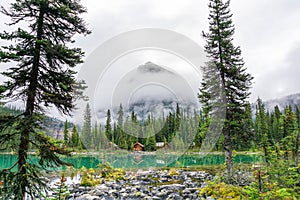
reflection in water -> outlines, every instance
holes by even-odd
[[[104,160],[110,163],[113,167],[118,168],[138,168],[159,167],[168,166],[172,167],[177,166],[177,167],[200,166],[215,165],[224,164],[225,160],[224,155],[208,155],[204,156],[198,155],[184,155],[176,159],[179,156],[168,154],[159,155],[143,154],[128,154],[124,155],[120,154],[110,154],[104,155],[103,154],[96,156],[80,156],[66,157],[62,159],[65,161],[73,164],[75,168],[79,169],[83,166],[87,168],[96,168],[98,164],[102,163]],[[254,163],[258,162],[262,160],[262,156],[256,155],[236,155],[234,159],[236,163]],[[4,155],[0,155],[0,169],[8,168],[14,164],[17,160],[16,155],[2,154]],[[38,163],[37,157],[31,156],[29,161],[33,163]]]

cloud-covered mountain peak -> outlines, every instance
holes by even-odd
[[[145,64],[141,65],[137,68],[139,72],[146,73],[165,73],[174,74],[174,73],[150,61],[146,62]]]

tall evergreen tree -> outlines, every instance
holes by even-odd
[[[107,136],[105,134],[105,130],[103,129],[101,124],[100,123],[98,130],[99,128],[98,132],[98,136],[97,138],[98,142],[97,140],[98,146],[98,150],[102,150],[106,148],[108,145],[107,141],[108,143]]]
[[[123,124],[124,116],[123,108],[122,104],[120,104],[118,112],[118,115],[117,124],[119,128],[122,128]]]
[[[271,122],[271,128],[270,126],[271,131],[270,131],[272,135],[271,134],[272,140],[274,144],[279,143],[282,138],[281,131],[280,132],[280,127],[281,113],[278,106],[277,105],[274,107],[274,111],[271,114],[270,118]]]
[[[236,150],[243,150],[241,151],[249,150],[251,146],[252,147],[255,147],[254,140],[254,126],[252,116],[251,104],[249,102],[247,105],[246,103],[244,115],[241,122],[242,128],[240,132],[240,133],[235,136],[234,145]]]
[[[64,126],[64,143],[67,147],[69,144],[69,135],[68,126],[68,122],[66,119]]]
[[[84,113],[84,120],[82,130],[81,139],[85,147],[86,148],[88,149],[92,148],[93,141],[91,140],[93,139],[92,132],[91,115],[91,110],[88,102],[87,104]]]
[[[126,142],[126,138],[125,138],[126,136],[123,130],[123,120],[124,114],[122,104],[120,104],[118,112],[117,126],[116,129],[114,136],[115,136],[115,141],[114,139],[115,144],[117,144],[120,148],[124,148],[122,147],[126,146],[127,149],[127,145],[124,145]]]
[[[282,143],[282,149],[285,153],[284,156],[287,161],[289,156],[289,151],[292,150],[294,145],[292,144],[295,142],[295,138],[297,130],[296,117],[293,111],[291,106],[286,106],[283,113],[281,123],[282,123],[281,127],[282,135],[283,137],[281,141]]]
[[[116,122],[114,122],[113,127],[112,135],[111,138],[111,142],[114,143],[115,143],[116,139],[117,130],[117,126]]]
[[[155,139],[153,127],[149,126],[150,127],[145,127],[145,133],[146,137],[145,141],[144,145],[145,143],[145,150],[148,151],[155,151],[156,149],[156,141]]]
[[[181,119],[181,113],[180,108],[178,102],[176,105],[175,120],[175,128],[176,132],[180,127]]]
[[[296,106],[295,110],[296,110],[295,112],[297,125],[295,133],[294,143],[293,154],[294,159],[295,163],[295,166],[298,166],[299,162],[299,157],[300,141],[300,111],[298,106]]]
[[[269,151],[270,143],[269,131],[268,120],[267,121],[268,116],[267,112],[265,110],[264,104],[260,98],[257,99],[256,112],[255,128],[256,134],[256,141],[257,145],[263,149],[264,154],[266,162],[268,163],[270,159],[270,155]]]
[[[83,19],[78,16],[87,10],[80,4],[79,0],[58,0],[54,1],[44,0],[19,0],[11,3],[9,9],[1,8],[0,12],[11,18],[11,27],[28,25],[24,29],[16,27],[16,30],[10,33],[6,32],[0,34],[0,38],[9,42],[9,46],[1,47],[0,54],[0,62],[11,62],[12,67],[1,74],[7,78],[1,87],[0,95],[3,100],[24,100],[24,111],[21,115],[1,121],[1,128],[7,125],[15,124],[17,129],[15,133],[3,135],[0,138],[1,142],[17,135],[19,139],[17,164],[18,168],[15,172],[10,170],[1,171],[0,178],[6,183],[1,190],[5,192],[1,195],[1,199],[25,199],[26,193],[33,199],[39,199],[39,195],[42,190],[41,186],[46,186],[37,175],[41,171],[38,166],[28,162],[28,151],[30,145],[39,150],[39,163],[41,167],[57,166],[65,163],[60,160],[57,153],[65,153],[63,150],[55,146],[53,142],[39,131],[42,120],[42,116],[45,112],[44,107],[52,108],[54,107],[64,114],[69,114],[74,108],[74,101],[76,97],[81,94],[78,89],[79,85],[75,78],[75,73],[71,68],[82,62],[83,53],[80,48],[71,48],[66,46],[73,41],[72,37],[76,34],[89,34]]]
[[[230,12],[229,7],[230,1],[223,2],[222,0],[209,0],[209,33],[203,33],[203,36],[206,41],[205,50],[209,59],[208,65],[203,68],[204,77],[201,85],[199,97],[206,110],[211,112],[211,109],[213,105],[213,97],[220,97],[220,95],[215,92],[224,91],[223,97],[225,97],[218,101],[225,104],[226,112],[226,117],[223,129],[226,165],[226,169],[229,179],[232,175],[233,170],[232,149],[232,136],[239,133],[236,132],[241,124],[241,117],[243,114],[247,99],[250,94],[249,90],[251,85],[252,76],[247,72],[244,66],[244,62],[241,56],[241,52],[240,47],[234,47],[233,42],[234,26],[232,20],[232,15]]]
[[[78,131],[75,125],[74,125],[72,129],[72,133],[70,141],[71,147],[81,149],[81,140],[80,142]]]
[[[95,121],[94,126],[92,131],[93,141],[94,150],[99,150],[100,138],[99,130],[97,122],[96,123]]]
[[[106,136],[110,142],[111,140],[112,142],[113,137],[112,139],[112,133],[111,118],[111,114],[109,109],[108,109],[106,117],[105,132]]]

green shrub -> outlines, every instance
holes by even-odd
[[[87,173],[82,177],[82,179],[80,183],[81,186],[91,187],[94,186],[98,184],[100,184],[100,179],[96,179],[95,180],[94,175]]]
[[[169,171],[169,174],[170,176],[179,175],[179,173],[175,168],[171,168]]]
[[[91,187],[96,185],[99,184],[100,184],[100,179],[95,178],[95,170],[91,168],[91,169],[88,170],[84,167],[82,167],[80,171],[81,177],[82,179],[80,183],[81,186]]]
[[[231,199],[234,200],[240,200],[241,196],[242,189],[240,187],[227,184],[223,183],[224,182],[219,183],[213,182],[207,182],[208,185],[201,189],[199,195],[200,197],[204,197],[205,198],[210,196],[210,197],[221,200]]]

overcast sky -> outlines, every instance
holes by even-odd
[[[255,77],[252,92],[251,100],[255,100],[259,96],[265,100],[280,97],[289,94],[299,92],[300,84],[299,80],[300,74],[300,0],[231,0],[231,9],[236,30],[234,44],[241,46],[243,58],[250,73]],[[204,41],[201,35],[202,30],[206,31],[208,28],[208,7],[207,9],[208,0],[191,0],[187,1],[179,0],[113,0],[109,1],[103,0],[83,0],[83,4],[88,8],[89,12],[85,17],[94,33],[83,40],[79,44],[85,47],[87,55],[102,42],[117,34],[135,29],[148,27],[153,28],[162,28],[172,30],[184,34],[202,46],[204,45]]]
[[[249,72],[255,77],[252,92],[251,101],[253,101],[259,96],[265,100],[275,98],[294,93],[299,92],[300,64],[300,0],[231,0],[231,9],[236,30],[234,37],[234,44],[241,46],[242,54]],[[112,37],[124,32],[142,28],[159,28],[171,30],[183,34],[202,46],[205,44],[200,32],[208,30],[208,0],[108,0],[82,0],[82,4],[87,7],[88,13],[84,17],[93,33],[86,37],[77,37],[77,46],[81,46],[86,52],[86,58],[101,44]],[[5,30],[4,22],[8,19],[2,16],[0,17],[1,31]],[[2,1],[0,3],[5,5],[12,0]]]

